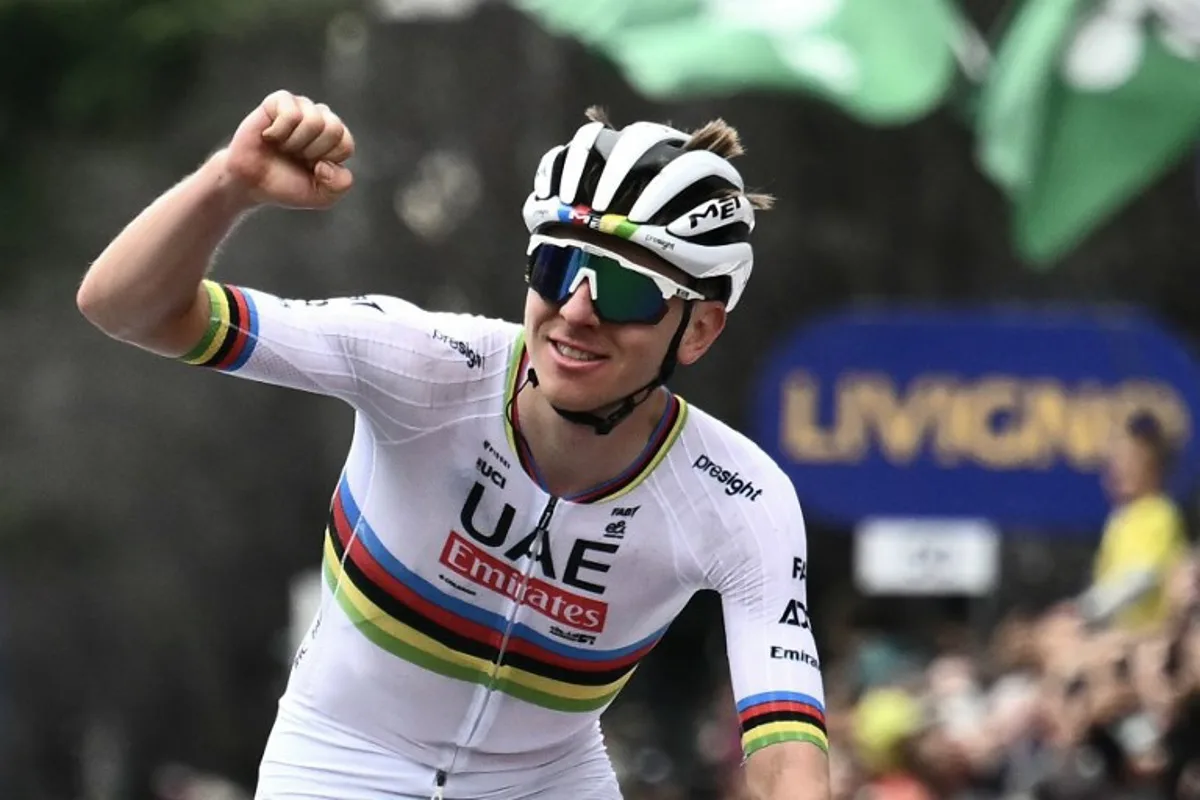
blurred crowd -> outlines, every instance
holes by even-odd
[[[892,649],[890,663],[864,687],[831,686],[829,717],[833,781],[837,798],[1062,798],[1200,798],[1200,561],[1194,558],[1174,570],[1167,590],[1169,611],[1162,624],[1142,630],[1090,625],[1075,606],[1067,602],[1037,614],[1013,613],[1004,620],[981,653],[949,648],[922,664],[893,642],[871,642],[876,650]]]
[[[1098,545],[1090,554],[1091,570],[1082,592],[1066,574],[1053,599],[1038,608],[1031,599],[1006,607],[995,625],[941,619],[931,624],[929,606],[907,605],[902,598],[870,598],[822,643],[832,781],[835,800],[1183,800],[1200,797],[1200,550],[1188,550],[1184,515],[1163,490],[1172,465],[1172,446],[1157,420],[1139,413],[1113,434],[1102,478],[1112,509]],[[606,729],[631,800],[674,800],[706,794],[726,800],[745,800],[733,697],[727,686],[712,701],[693,731],[696,769],[713,775],[704,791],[680,769],[668,780],[667,764],[648,742],[631,749],[637,730],[618,715]]]
[[[1064,602],[1039,612],[1015,611],[1007,615],[980,647],[970,646],[971,631],[945,635],[933,653],[891,630],[865,631],[851,652],[824,662],[834,800],[1099,800],[1200,798],[1200,554],[1174,569],[1167,586],[1168,613],[1161,624],[1134,632],[1117,625],[1091,625],[1073,602]],[[679,800],[697,796],[694,781],[679,773],[639,730],[637,715],[623,708],[605,729],[630,800]],[[693,731],[696,763],[714,776],[711,795],[726,800],[749,799],[741,779],[741,754],[731,692],[717,694]]]
[[[949,626],[927,647],[894,621],[860,630],[844,653],[829,652],[824,660],[834,798],[861,800],[1095,800],[1200,798],[1200,551],[1189,551],[1183,515],[1163,489],[1172,466],[1172,444],[1155,418],[1136,413],[1114,434],[1101,480],[1113,506],[1095,553],[1087,588],[1040,608],[1013,608],[989,631]],[[726,797],[741,797],[736,771],[731,771]]]
[[[1065,602],[1039,612],[1014,611],[1005,617],[982,647],[971,648],[967,635],[947,636],[932,657],[894,631],[865,632],[851,652],[825,662],[832,782],[834,800],[1177,800],[1200,798],[1200,554],[1174,569],[1166,588],[1168,612],[1162,623],[1143,631],[1089,624],[1074,603]],[[741,749],[732,694],[727,686],[709,699],[690,732],[694,760],[685,766],[662,748],[656,722],[662,711],[639,703],[620,703],[605,720],[606,738],[628,800],[749,799],[741,775]],[[155,795],[163,800],[248,800],[249,792],[212,777],[173,765],[158,772]]]
[[[891,629],[863,630],[850,652],[824,661],[834,800],[1167,800],[1200,798],[1200,558],[1199,554],[1173,570],[1166,589],[1168,612],[1161,624],[1139,630],[1090,623],[1074,602],[1063,602],[1037,612],[1011,611],[979,646],[971,646],[975,631],[944,632],[933,652]],[[639,712],[617,708],[605,727],[610,749],[623,779],[627,800],[681,800],[703,796],[731,800],[749,800],[741,775],[741,753],[732,696],[727,688],[713,697],[693,730],[695,770],[711,776],[701,782],[673,765],[642,730]]]

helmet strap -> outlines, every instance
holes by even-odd
[[[607,435],[621,422],[630,416],[637,407],[651,396],[657,388],[666,384],[677,366],[677,353],[692,313],[693,301],[686,301],[684,307],[682,317],[656,377],[646,384],[617,403],[615,408],[606,414],[601,414],[599,408],[584,412],[567,410],[555,406],[551,406],[560,417],[571,423],[592,428],[597,435]],[[534,368],[530,366],[527,373],[528,382],[536,388],[539,384]]]

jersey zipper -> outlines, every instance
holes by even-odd
[[[490,674],[485,690],[485,696],[470,726],[465,742],[469,743],[474,737],[481,723],[488,704],[499,680],[499,672],[511,638],[535,564],[539,561],[545,539],[549,534],[548,527],[557,505],[559,498],[551,496],[544,507],[533,532],[534,536],[533,546],[529,560],[522,572],[518,596],[506,618],[501,642],[496,658],[492,661]],[[462,745],[456,745],[450,760],[450,766],[437,772],[433,800],[442,800],[447,776],[452,772]]]

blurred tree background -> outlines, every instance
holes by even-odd
[[[198,78],[208,48],[216,41],[242,39],[261,34],[265,27],[302,28],[323,25],[332,11],[349,4],[343,0],[94,0],[3,0],[0,4],[0,162],[8,188],[0,202],[0,253],[36,245],[43,218],[54,213],[54,195],[44,191],[37,161],[28,157],[49,142],[93,142],[134,136],[160,124],[186,104],[189,90]],[[19,278],[13,258],[2,259],[6,285]]]
[[[313,297],[372,291],[401,295],[429,307],[514,317],[525,293],[519,275],[525,235],[518,215],[539,155],[575,128],[591,103],[607,105],[617,123],[655,117],[689,128],[719,114],[739,126],[749,149],[742,168],[755,186],[780,198],[758,230],[756,279],[716,352],[678,378],[681,394],[736,426],[744,426],[750,379],[771,342],[815,314],[853,301],[896,300],[923,302],[1087,300],[1149,306],[1192,341],[1200,330],[1200,297],[1192,286],[1199,249],[1192,165],[1180,165],[1048,273],[1030,271],[1011,253],[1005,199],[975,168],[965,100],[895,130],[866,127],[826,104],[801,96],[759,91],[670,104],[639,98],[608,63],[577,43],[552,37],[507,5],[459,3],[461,17],[430,3],[269,0],[4,0],[0,2],[0,320],[0,366],[13,388],[0,401],[0,755],[0,797],[150,797],[151,776],[160,764],[180,760],[251,784],[287,666],[288,580],[318,563],[322,520],[349,436],[351,414],[337,403],[194,371],[117,345],[88,327],[74,309],[74,289],[87,264],[137,211],[199,163],[267,92],[283,87],[328,101],[352,127],[359,144],[356,191],[329,214],[262,211],[237,230],[215,267],[220,277],[286,295]],[[649,723],[674,758],[688,748],[697,696],[716,685],[725,672],[716,601],[706,596],[692,605],[627,690],[632,700],[652,694],[675,715]],[[823,637],[848,617],[849,538],[811,521],[813,607]],[[983,31],[996,29],[1010,3],[991,0],[964,5]],[[709,672],[690,670],[698,648],[711,655]]]

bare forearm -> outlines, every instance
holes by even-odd
[[[826,776],[815,776],[796,769],[784,769],[767,780],[750,783],[751,796],[756,800],[829,800],[831,796],[829,783]]]
[[[223,153],[219,153],[141,212],[108,246],[89,268],[78,292],[77,303],[82,313],[95,325],[113,337],[134,341],[188,312],[197,299],[197,289],[219,245],[252,203],[225,175]]]
[[[747,785],[754,800],[829,800],[831,795],[828,760],[824,752],[809,744],[798,742],[784,742],[766,748],[752,755],[746,766]]]
[[[1079,603],[1083,616],[1090,621],[1101,622],[1107,620],[1155,588],[1161,577],[1149,568],[1134,571],[1097,585],[1093,586],[1081,596]]]

